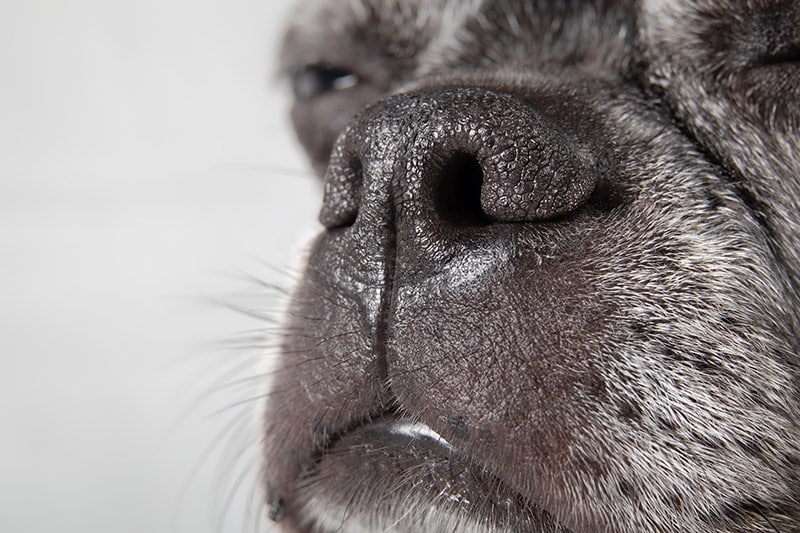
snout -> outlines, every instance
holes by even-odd
[[[292,320],[284,351],[298,356],[300,364],[285,363],[293,386],[281,390],[282,403],[268,415],[267,435],[285,434],[282,411],[309,412],[307,424],[268,444],[268,455],[281,458],[282,467],[269,475],[271,501],[334,501],[335,481],[324,473],[351,469],[358,452],[340,450],[354,433],[366,439],[372,433],[360,431],[377,419],[411,419],[439,434],[475,475],[486,470],[496,480],[479,499],[492,508],[480,513],[549,530],[552,518],[530,501],[530,478],[539,480],[535,492],[552,493],[548,480],[561,475],[570,460],[567,443],[578,438],[562,420],[580,421],[589,415],[603,393],[603,382],[587,362],[609,309],[588,274],[586,249],[604,226],[596,221],[607,211],[609,157],[583,134],[594,125],[586,107],[586,120],[574,120],[581,112],[580,102],[572,102],[568,123],[559,105],[524,95],[475,87],[445,87],[392,96],[364,110],[345,128],[336,141],[324,179],[324,203],[319,217],[326,230],[313,242],[305,272],[290,309]],[[397,462],[380,487],[403,486],[408,472],[432,462],[425,455],[397,453],[382,461]],[[375,468],[366,464],[356,479],[373,477]],[[500,515],[495,506],[498,500],[511,502]],[[302,479],[313,479],[313,492],[303,489]],[[522,464],[517,459],[522,448],[527,456]]]
[[[445,87],[392,96],[366,109],[337,137],[324,179],[324,200],[319,219],[327,230],[320,238],[310,260],[323,285],[358,302],[376,353],[382,354],[393,341],[394,327],[406,312],[409,323],[418,323],[414,313],[441,307],[438,312],[451,313],[461,305],[495,306],[498,300],[494,294],[477,294],[491,285],[479,281],[488,272],[496,284],[498,272],[511,268],[524,248],[534,252],[523,256],[541,267],[543,259],[585,246],[580,236],[588,220],[607,207],[609,163],[607,153],[580,135],[581,121],[569,124],[545,103],[537,104],[536,98],[474,87]],[[421,308],[413,312],[404,304],[418,297]],[[452,294],[453,305],[449,307],[439,297]],[[437,300],[435,305],[424,304],[425,299]],[[540,287],[552,284],[549,275]],[[566,278],[572,284],[578,274]]]

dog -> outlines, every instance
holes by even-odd
[[[315,0],[304,2],[286,32],[281,59],[295,93],[292,122],[323,187],[322,230],[311,244],[289,304],[278,363],[265,414],[264,477],[268,514],[284,531],[331,532],[423,531],[628,532],[800,532],[800,3],[787,0]]]

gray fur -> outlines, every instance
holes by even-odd
[[[283,58],[298,90],[292,118],[313,165],[324,180],[323,231],[313,242],[288,312],[280,364],[267,407],[265,438],[267,504],[286,531],[549,531],[768,532],[800,530],[800,358],[798,349],[800,276],[800,4],[786,0],[490,1],[317,0],[304,3],[286,36]]]

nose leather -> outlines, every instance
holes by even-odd
[[[335,143],[324,181],[324,199],[319,221],[329,229],[358,223],[385,225],[389,217],[396,217],[414,225],[421,231],[432,225],[453,224],[480,224],[545,221],[565,215],[577,209],[589,199],[598,180],[598,171],[592,151],[583,146],[533,105],[513,95],[473,87],[435,89],[390,97],[370,107],[352,121]]]

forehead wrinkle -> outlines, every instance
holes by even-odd
[[[441,16],[439,30],[434,38],[429,42],[427,47],[421,52],[417,75],[424,75],[429,74],[430,66],[440,58],[443,50],[457,50],[461,48],[460,43],[465,36],[462,31],[468,21],[480,16],[487,0],[444,0],[444,4],[440,9]]]
[[[548,10],[546,0],[522,2],[495,0],[471,2],[468,6],[458,2],[447,2],[446,7],[457,7],[457,14],[439,36],[430,42],[421,57],[415,75],[422,77],[457,68],[484,68],[491,65],[524,70],[544,68],[553,63],[561,67],[573,64],[594,65],[597,69],[617,71],[625,68],[625,58],[629,56],[634,24],[632,12],[624,7],[631,2],[610,2],[606,0],[570,0]]]

